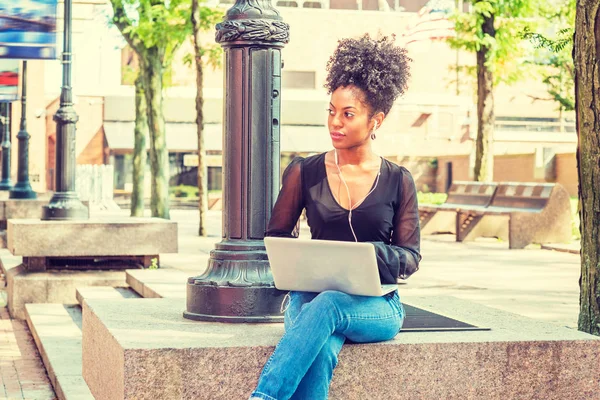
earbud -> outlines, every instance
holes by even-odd
[[[337,149],[334,149],[334,157],[336,166],[338,170],[339,177],[341,181],[344,185],[347,191],[349,208],[348,219],[349,226],[355,241],[358,242],[358,240],[352,225],[352,214],[353,206],[351,200],[350,192],[349,187],[344,178],[341,170],[339,166],[338,160]],[[373,187],[362,200],[358,201],[355,205],[356,206],[360,205],[377,187],[381,173],[381,171],[379,171],[376,177],[376,179]],[[375,130],[378,123],[375,122]]]

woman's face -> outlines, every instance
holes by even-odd
[[[374,124],[373,120],[369,118],[369,108],[361,101],[364,97],[362,90],[354,86],[347,86],[345,87],[340,87],[332,93],[328,110],[329,114],[328,119],[328,126],[333,145],[337,149],[347,149],[367,145],[370,139],[370,134]]]

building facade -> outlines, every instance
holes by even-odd
[[[473,78],[456,74],[451,68],[456,65],[474,65],[474,55],[453,50],[444,42],[421,41],[407,46],[412,62],[408,94],[398,100],[379,131],[374,146],[379,154],[409,167],[417,179],[420,189],[444,191],[448,179],[471,179],[476,128],[475,105],[476,100]],[[282,166],[290,157],[326,151],[332,147],[326,126],[328,97],[323,86],[326,76],[326,63],[341,38],[363,35],[394,34],[399,40],[425,1],[328,0],[324,1],[278,1],[277,7],[290,27],[291,40],[283,50],[281,132]],[[119,32],[109,24],[110,6],[103,0],[76,0],[74,8],[74,90],[77,100],[75,106],[80,118],[77,127],[77,163],[110,163],[115,165],[115,189],[126,192],[131,188],[131,155],[133,147],[134,103],[134,88],[124,72],[131,63],[131,54]],[[572,162],[556,162],[556,154],[575,154],[576,136],[571,123],[562,132],[555,104],[530,99],[546,97],[543,83],[532,80],[510,87],[498,87],[495,92],[497,120],[494,151],[499,160],[534,160],[512,169],[498,168],[498,173],[513,170],[512,174],[497,175],[499,179],[516,181],[549,180],[574,176]],[[197,150],[195,118],[195,70],[183,63],[184,54],[192,52],[191,44],[185,44],[173,62],[170,87],[165,90],[165,118],[173,184],[190,182],[195,176],[193,155]],[[52,116],[56,109],[60,86],[60,63],[52,61],[30,62],[28,105],[28,127],[32,135],[30,172],[35,190],[44,191],[53,187],[53,140],[55,128]],[[219,190],[222,147],[223,71],[206,67],[204,82],[205,137],[208,159],[210,189]],[[206,43],[214,43],[214,31],[205,34]],[[13,136],[18,130],[18,121],[13,118]],[[15,104],[12,115],[19,115],[19,105]],[[566,168],[568,173],[555,172],[557,168]],[[452,176],[447,173],[451,162]]]

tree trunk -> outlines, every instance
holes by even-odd
[[[493,170],[494,156],[493,152],[494,130],[495,119],[494,112],[493,81],[493,72],[486,66],[487,56],[489,49],[487,46],[481,46],[476,55],[477,61],[477,70],[478,98],[477,111],[478,123],[476,145],[476,156],[474,170],[474,179],[477,181],[493,181]],[[484,21],[482,25],[482,31],[489,36],[495,37],[494,18],[494,14],[489,17],[484,17]]]
[[[148,129],[147,109],[142,76],[140,72],[135,82],[135,87],[136,91],[135,96],[136,118],[135,122],[134,137],[133,170],[133,186],[131,200],[131,216],[139,217],[143,216],[144,210],[144,180],[146,161],[147,157],[146,150],[146,137]]]
[[[199,8],[198,0],[192,0],[192,19],[194,42],[194,48],[196,71],[196,82],[197,86],[196,101],[196,108],[197,116],[196,120],[197,128],[198,150],[198,160],[197,181],[199,201],[198,200],[199,218],[199,228],[198,232],[199,236],[207,236],[206,223],[206,218],[208,206],[208,194],[203,128],[203,76],[202,53],[200,33],[201,31],[200,25],[201,19]]]
[[[169,160],[166,142],[166,134],[163,110],[163,98],[162,94],[163,84],[163,57],[159,49],[153,47],[146,50],[140,60],[144,64],[142,68],[144,79],[147,108],[150,143],[150,161],[152,174],[151,197],[151,208],[152,216],[169,219]]]
[[[596,0],[578,0],[577,5],[573,54],[575,69],[576,122],[578,135],[578,146],[577,153],[579,181],[581,248],[580,306],[578,329],[596,335],[600,335],[600,118],[600,82],[598,78],[600,71],[600,3]]]

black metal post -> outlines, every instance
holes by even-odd
[[[279,187],[280,132],[281,50],[289,40],[289,28],[268,0],[258,1],[239,0],[229,9],[223,22],[217,25],[216,41],[224,48],[226,60],[224,97],[225,101],[223,143],[224,154],[223,195],[223,239],[211,253],[206,274],[188,279],[187,290],[187,311],[183,313],[187,319],[227,322],[276,322],[284,320],[280,308],[285,293],[275,289],[263,241],[264,234]]]
[[[78,117],[73,107],[71,80],[71,65],[72,61],[71,44],[72,37],[71,24],[72,0],[64,0],[64,23],[62,64],[63,64],[62,88],[60,100],[60,106],[53,118],[57,125],[56,138],[55,193],[48,204],[42,207],[42,220],[71,220],[88,218],[88,210],[81,202],[75,190],[76,164],[75,143],[76,125]]]
[[[11,162],[11,129],[10,125],[11,121],[10,119],[11,103],[5,102],[0,104],[0,112],[2,120],[2,141],[1,145],[2,151],[2,164],[0,186],[0,191],[12,190],[12,183],[10,175],[11,169],[10,160]]]
[[[29,142],[30,136],[26,129],[26,99],[27,65],[27,61],[23,61],[22,74],[21,113],[20,129],[17,135],[18,143],[18,159],[17,182],[13,188],[9,191],[9,198],[20,199],[33,199],[37,198],[36,193],[32,190],[29,179]]]
[[[445,192],[448,193],[453,181],[453,166],[452,162],[447,162],[446,165],[446,185]]]

